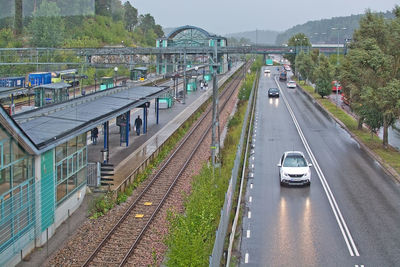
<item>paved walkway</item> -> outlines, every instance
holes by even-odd
[[[110,157],[109,161],[114,164],[115,168],[115,188],[122,182],[128,173],[137,168],[144,158],[149,155],[177,129],[212,93],[212,83],[209,83],[208,90],[201,91],[200,89],[187,95],[184,104],[177,102],[169,109],[160,110],[159,115],[159,125],[156,124],[154,105],[154,99],[149,110],[148,133],[137,136],[133,130],[130,134],[128,148],[124,144],[120,147],[119,136],[119,129],[115,124],[115,120],[110,122]],[[87,193],[81,206],[63,223],[56,230],[55,234],[43,248],[37,248],[23,261],[16,266],[22,267],[41,266],[49,255],[61,248],[63,244],[81,225],[87,217],[90,202],[100,194]],[[92,162],[101,161],[101,149],[103,149],[103,144],[102,127],[99,125],[99,137],[97,145],[93,145],[90,140],[88,147],[88,162]],[[219,86],[241,66],[236,65],[226,75],[218,77],[218,81]],[[131,125],[133,125],[134,119],[139,115],[143,118],[143,110],[137,109],[131,112]]]

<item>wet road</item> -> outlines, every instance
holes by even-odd
[[[284,82],[278,82],[281,89],[281,98],[269,99],[266,92],[270,87],[277,87],[274,77],[277,73],[275,68],[271,67],[272,73],[266,76],[262,74],[258,93],[255,127],[255,152],[250,158],[253,165],[254,178],[249,179],[246,194],[246,209],[243,216],[241,251],[241,266],[394,266],[400,264],[400,230],[398,226],[400,221],[400,192],[398,184],[385,174],[378,164],[367,156],[350,136],[325,114],[321,111],[298,89],[287,89]],[[277,163],[283,152],[290,150],[299,150],[304,152],[307,158],[313,164],[311,187],[281,187],[279,183]]]

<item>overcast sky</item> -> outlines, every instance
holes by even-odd
[[[186,25],[193,25],[204,29],[209,32],[222,35],[229,33],[233,33],[258,29],[259,30],[270,30],[283,31],[298,24],[302,24],[310,20],[320,20],[320,19],[364,13],[368,7],[373,11],[383,11],[392,10],[396,4],[400,4],[400,0],[285,0],[201,0],[197,1],[191,0],[129,0],[134,7],[138,9],[139,14],[143,14],[150,13],[155,19],[157,23],[164,27],[176,27]]]

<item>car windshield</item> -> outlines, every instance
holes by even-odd
[[[276,88],[271,88],[270,87],[269,92],[278,92],[278,89]]]
[[[305,159],[300,155],[288,155],[285,159],[283,165],[283,167],[306,167],[307,165]]]

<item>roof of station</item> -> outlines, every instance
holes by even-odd
[[[29,88],[13,87],[0,87],[0,98],[2,98],[10,96],[12,94],[17,94],[22,93],[29,90],[27,89]]]
[[[67,88],[72,86],[71,85],[67,83],[63,82],[59,82],[55,83],[45,84],[39,85],[33,88],[37,88],[50,89],[55,90]]]
[[[187,26],[182,26],[175,29],[169,33],[166,37],[160,39],[167,39],[173,42],[167,46],[208,46],[208,41],[214,39],[226,39],[225,37],[214,35],[209,33],[205,30],[196,26],[186,25]]]
[[[150,100],[158,97],[170,89],[166,86],[158,87],[137,86],[139,87],[118,87],[96,92],[92,94],[80,97],[62,103],[50,105],[15,115],[11,118],[2,108],[0,112],[0,120],[5,127],[19,139],[26,150],[35,154],[39,154],[67,141],[77,135],[87,132],[97,126],[141,105]]]

